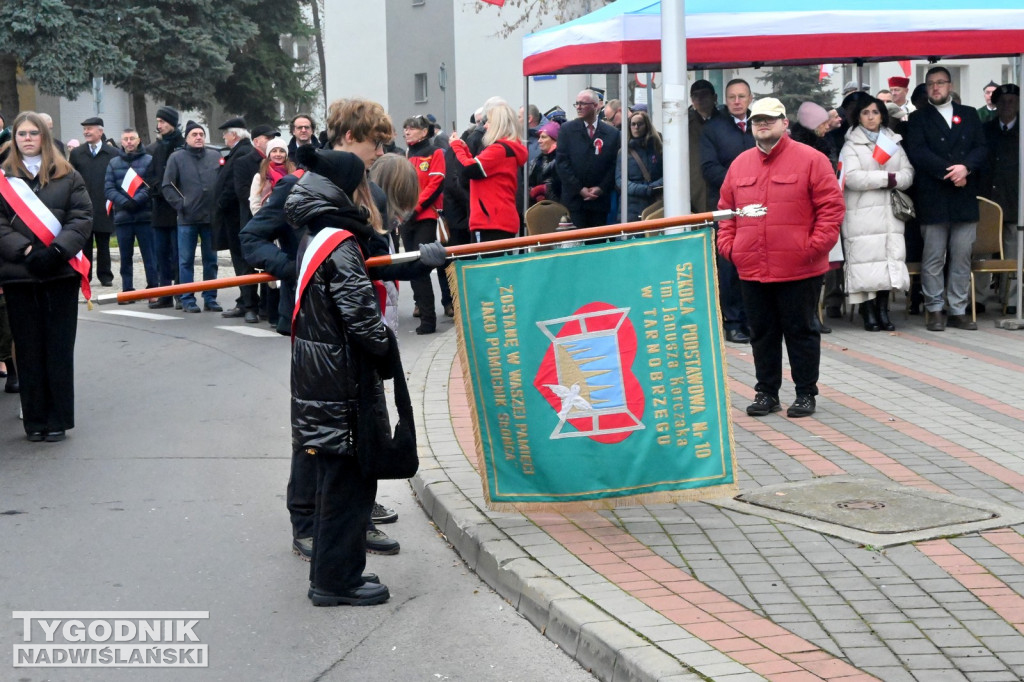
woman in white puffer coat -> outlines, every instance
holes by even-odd
[[[890,195],[892,188],[906,190],[912,185],[914,174],[910,161],[899,143],[902,138],[888,128],[888,115],[885,104],[874,98],[865,98],[853,110],[853,120],[859,124],[850,128],[840,155],[845,182],[844,189],[846,212],[841,231],[845,260],[845,290],[850,303],[859,303],[865,331],[892,331],[896,329],[889,318],[889,295],[892,290],[908,290],[909,276],[905,261],[904,223],[895,217],[891,208]]]

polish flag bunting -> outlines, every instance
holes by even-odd
[[[505,0],[483,0],[483,2],[501,7],[504,5]]]
[[[829,78],[834,74],[835,64],[824,64],[820,66],[819,75],[819,82],[821,82],[827,78]]]
[[[841,190],[845,189],[845,170],[843,166],[843,162],[839,160],[837,168],[837,176],[838,180]]]
[[[121,184],[121,188],[129,197],[134,198],[139,188],[145,184],[142,179],[133,168],[129,167],[124,179]],[[113,201],[107,200],[105,205],[107,214],[111,216],[113,208]]]
[[[898,143],[883,133],[878,136],[875,148],[872,153],[872,158],[880,164],[878,165],[884,165],[896,152],[898,148]]]
[[[898,63],[901,68],[903,72],[905,77],[909,78],[911,74],[911,60],[899,60]]]

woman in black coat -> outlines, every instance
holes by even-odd
[[[663,164],[661,135],[656,131],[647,112],[639,111],[629,115],[629,151],[626,183],[627,193],[627,221],[638,221],[643,210],[661,198],[663,186]],[[621,166],[616,165],[616,187],[622,189]]]
[[[78,291],[83,277],[68,262],[77,256],[90,238],[92,227],[92,205],[83,179],[57,151],[47,126],[35,112],[21,112],[12,125],[14,143],[1,167],[6,175],[5,194],[21,187],[30,201],[38,198],[42,205],[33,212],[47,226],[34,231],[6,197],[0,197],[0,281],[6,297],[8,315],[16,349],[25,432],[30,442],[57,442],[65,439],[65,431],[74,427],[74,349],[77,327]]]
[[[377,292],[364,267],[364,246],[383,230],[381,218],[368,190],[363,160],[347,152],[319,150],[316,167],[297,181],[284,206],[291,223],[306,228],[308,234],[299,250],[299,289],[293,326],[291,385],[292,448],[315,458],[317,478],[309,597],[315,606],[380,604],[389,599],[389,591],[371,575],[365,575],[365,533],[376,494],[376,480],[363,474],[357,460],[356,402],[362,391],[370,390],[383,401],[383,385],[378,374],[374,387],[358,386],[360,363],[380,364],[394,341],[385,328]],[[351,234],[334,245],[329,236],[341,237],[340,229]]]

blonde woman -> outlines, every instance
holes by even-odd
[[[506,103],[493,105],[488,111],[483,142],[485,146],[478,156],[473,156],[465,142],[457,139],[451,141],[451,147],[458,161],[463,167],[463,173],[470,181],[470,210],[469,229],[476,242],[491,241],[517,236],[522,224],[517,206],[517,182],[519,170],[526,162],[529,153],[521,140],[516,112]]]

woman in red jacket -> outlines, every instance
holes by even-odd
[[[518,171],[526,162],[528,155],[527,149],[520,140],[516,113],[509,105],[502,103],[494,106],[486,112],[487,118],[483,140],[485,147],[478,156],[474,157],[463,140],[452,140],[451,146],[456,158],[464,167],[464,175],[470,179],[470,210],[469,229],[476,242],[492,241],[517,236],[522,224],[516,200]]]

